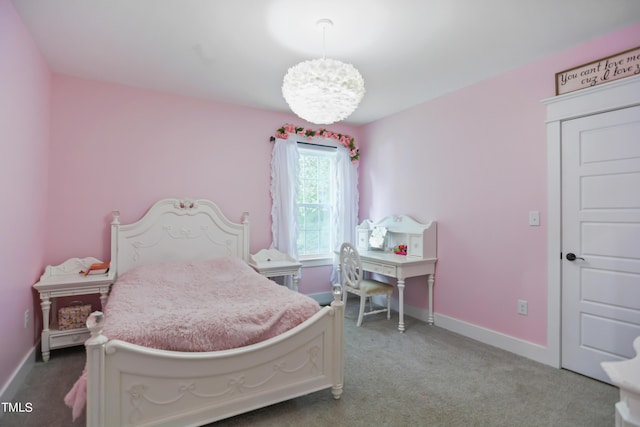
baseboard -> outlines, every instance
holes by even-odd
[[[515,354],[553,367],[557,367],[553,360],[548,348],[476,325],[447,316],[436,313],[434,313],[434,322],[437,326],[467,337],[485,344],[493,346]],[[404,310],[405,316],[409,316],[420,320],[426,322],[428,318],[428,310],[414,307],[405,304]],[[398,301],[393,299],[392,306],[393,309],[398,310]]]
[[[7,382],[3,387],[0,393],[0,402],[11,402],[25,381],[27,376],[35,364],[38,346],[36,344],[25,356],[22,361],[12,374]],[[5,412],[4,411],[0,411],[0,419]]]
[[[434,318],[435,324],[440,327],[478,341],[510,352],[515,354],[550,366],[557,367],[552,358],[547,347],[529,342],[476,325],[469,323],[447,316],[435,313]]]
[[[334,300],[332,292],[323,292],[319,293],[309,294],[307,295],[317,301],[320,305],[327,305],[331,303]]]
[[[557,367],[553,357],[548,348],[540,345],[529,342],[498,332],[444,315],[434,313],[434,322],[437,326],[486,344],[508,351],[515,354],[550,366]],[[404,304],[404,315],[426,322],[428,318],[428,310]],[[321,304],[331,302],[333,299],[331,292],[309,295]],[[373,296],[374,303],[380,305],[384,305],[384,296]],[[392,299],[392,309],[398,312],[399,308],[398,299]]]

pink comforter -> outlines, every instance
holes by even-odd
[[[112,288],[105,310],[105,336],[152,348],[179,351],[211,351],[235,348],[253,344],[281,334],[303,322],[319,310],[318,302],[309,297],[289,290],[258,274],[239,258],[225,257],[206,261],[163,263],[137,267],[120,276]],[[84,373],[65,398],[67,405],[73,408],[74,420],[81,412],[86,400],[86,377]]]

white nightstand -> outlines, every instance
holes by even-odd
[[[292,276],[293,286],[294,291],[298,292],[298,273],[302,264],[290,256],[275,249],[263,249],[250,257],[249,265],[262,275],[268,277]]]
[[[57,319],[56,298],[61,297],[94,294],[100,294],[100,302],[104,307],[111,285],[115,280],[113,271],[106,274],[99,274],[86,276],[79,271],[86,271],[90,264],[102,262],[94,257],[88,257],[83,259],[77,258],[72,258],[57,266],[47,266],[39,282],[33,285],[40,295],[43,318],[43,328],[41,336],[42,356],[45,363],[50,357],[50,350],[58,348],[81,345],[88,339],[90,335],[86,327],[67,330],[59,330],[57,326]]]

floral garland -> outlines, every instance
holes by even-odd
[[[352,163],[358,163],[360,154],[359,149],[355,144],[355,138],[348,135],[332,132],[326,129],[319,129],[317,130],[307,129],[290,124],[286,124],[278,129],[275,136],[276,138],[287,139],[290,134],[294,134],[299,136],[303,136],[310,140],[315,137],[333,139],[337,141],[349,150],[350,159]]]

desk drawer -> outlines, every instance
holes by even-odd
[[[396,277],[396,267],[388,265],[380,264],[372,262],[367,262],[363,261],[362,263],[364,271],[367,271],[384,275],[392,277]]]

